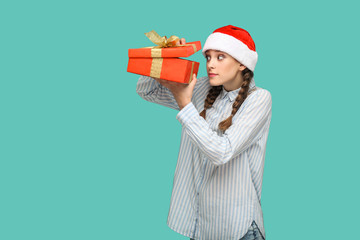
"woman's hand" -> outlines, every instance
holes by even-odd
[[[189,103],[191,102],[192,94],[197,80],[196,78],[196,74],[193,74],[193,78],[190,84],[186,84],[170,81],[164,80],[157,78],[154,79],[157,81],[163,86],[169,89],[172,93],[179,106],[180,110],[184,107]],[[177,45],[181,45],[186,44],[186,42],[185,38],[181,38]]]
[[[187,84],[170,81],[164,80],[157,78],[154,79],[157,81],[163,86],[169,89],[172,93],[180,109],[180,110],[185,107],[185,106],[191,102],[192,94],[197,80],[196,75],[194,72],[193,77],[191,83]]]

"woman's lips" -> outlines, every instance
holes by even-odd
[[[210,73],[209,76],[209,77],[213,77],[219,75],[217,74]]]

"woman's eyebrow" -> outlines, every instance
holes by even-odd
[[[219,53],[224,53],[222,51],[218,50],[212,50]],[[207,54],[209,54],[209,52],[204,53]]]

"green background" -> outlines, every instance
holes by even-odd
[[[0,6],[0,85],[0,240],[151,239],[189,239],[167,228],[166,222],[180,141],[181,125],[176,119],[177,111],[147,102],[139,97],[135,90],[139,76],[127,72],[127,49],[154,45],[143,34],[154,29],[162,36],[178,35],[189,41],[201,41],[203,46],[208,35],[217,28],[230,24],[248,29],[254,39],[259,58],[255,71],[256,85],[272,92],[273,114],[268,141],[263,182],[262,203],[267,240],[328,239],[356,239],[360,197],[359,192],[359,98],[357,94],[360,86],[358,73],[359,55],[358,5],[353,1],[238,1],[128,1],[1,1]],[[199,78],[206,75],[205,60],[198,51],[188,59],[200,62]]]

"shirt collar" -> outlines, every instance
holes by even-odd
[[[219,96],[221,100],[222,99],[228,98],[230,102],[233,102],[237,96],[239,91],[240,91],[241,87],[237,89],[230,91],[229,92],[224,89],[224,87],[223,87]],[[253,77],[251,81],[250,80],[249,90],[250,90],[256,86],[255,83],[255,81]]]

